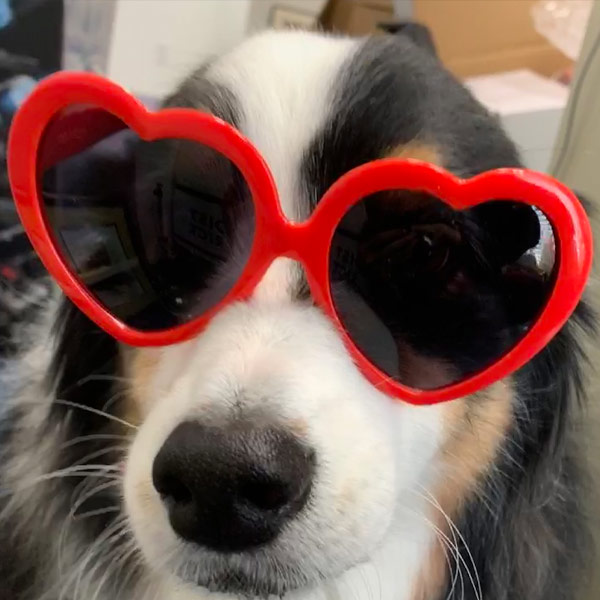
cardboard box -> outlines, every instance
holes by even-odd
[[[320,24],[325,30],[338,32],[358,36],[382,33],[378,26],[382,23],[388,23],[394,20],[393,8],[390,0],[330,0],[320,18]]]
[[[389,13],[393,12],[393,4],[392,0],[358,0],[358,2],[364,6],[384,11]]]
[[[413,19],[430,27],[442,61],[456,76],[463,77],[526,68],[546,76],[550,76],[570,65],[571,61],[535,31],[530,9],[536,0],[413,0]]]
[[[527,68],[545,76],[550,76],[570,65],[571,61],[535,31],[530,9],[536,0],[412,0],[413,19],[425,25],[430,29],[441,59],[454,74],[462,78],[470,76]],[[392,0],[329,0],[320,20],[325,29],[356,35],[380,34],[379,25],[395,21]]]
[[[563,113],[567,104],[569,89],[565,86],[528,70],[517,70],[508,72],[467,78],[464,83],[478,99],[491,111],[498,115],[506,132],[518,147],[525,166],[540,171],[545,171],[549,169]]]

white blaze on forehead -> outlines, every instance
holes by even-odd
[[[240,128],[264,157],[275,179],[283,211],[291,219],[303,213],[302,206],[308,200],[302,197],[300,177],[303,155],[331,116],[330,111],[335,91],[334,87],[344,64],[360,46],[360,41],[344,38],[328,37],[307,32],[268,32],[251,39],[213,64],[206,75],[209,80],[222,85],[232,92],[241,108]]]

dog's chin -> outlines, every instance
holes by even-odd
[[[182,579],[185,583],[195,585],[206,590],[211,593],[215,593],[240,596],[248,598],[267,598],[273,596],[281,597],[286,593],[295,589],[295,586],[289,586],[280,580],[251,578],[248,575],[231,571],[199,578],[195,581],[189,579]]]
[[[213,593],[224,594],[252,598],[282,597],[287,593],[308,586],[308,578],[299,573],[282,574],[257,565],[254,570],[246,570],[227,568],[211,571],[203,569],[196,569],[189,567],[179,570],[177,577],[190,587],[197,587],[199,592],[203,589]]]

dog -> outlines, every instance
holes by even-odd
[[[362,376],[330,321],[313,302],[301,269],[291,259],[281,258],[273,263],[249,300],[224,307],[199,336],[181,344],[157,348],[134,348],[118,343],[57,292],[28,330],[21,329],[21,353],[3,366],[0,480],[0,598],[8,600],[187,600],[283,597],[295,600],[339,599],[426,600],[555,600],[573,598],[589,550],[582,504],[585,475],[572,428],[584,397],[582,334],[593,327],[593,317],[583,302],[555,338],[522,369],[472,396],[429,406],[415,406],[386,396]],[[274,176],[283,212],[293,220],[305,220],[332,183],[346,172],[369,161],[390,156],[425,160],[466,178],[493,168],[520,166],[519,154],[498,123],[442,65],[431,46],[408,32],[359,40],[309,32],[265,32],[196,70],[164,104],[210,112],[235,126],[259,149]],[[488,218],[485,226],[497,236],[485,255],[516,252],[533,225],[531,211],[518,210]],[[277,474],[276,486],[243,488],[261,518],[231,509],[232,473],[263,468],[267,463]],[[190,492],[180,480],[193,479],[204,502],[192,518],[185,514]],[[450,324],[445,335],[449,359],[466,334]],[[497,323],[493,293],[480,305],[481,323]],[[486,353],[485,325],[467,333],[478,353]],[[416,363],[407,365],[408,376],[418,382],[431,376]],[[430,306],[420,318],[437,323],[450,317]]]

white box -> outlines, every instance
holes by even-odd
[[[464,82],[475,96],[480,101],[491,111],[499,115],[503,126],[520,151],[524,164],[529,168],[541,171],[548,171],[564,110],[568,101],[569,90],[566,86],[528,70],[518,70],[469,78]]]

